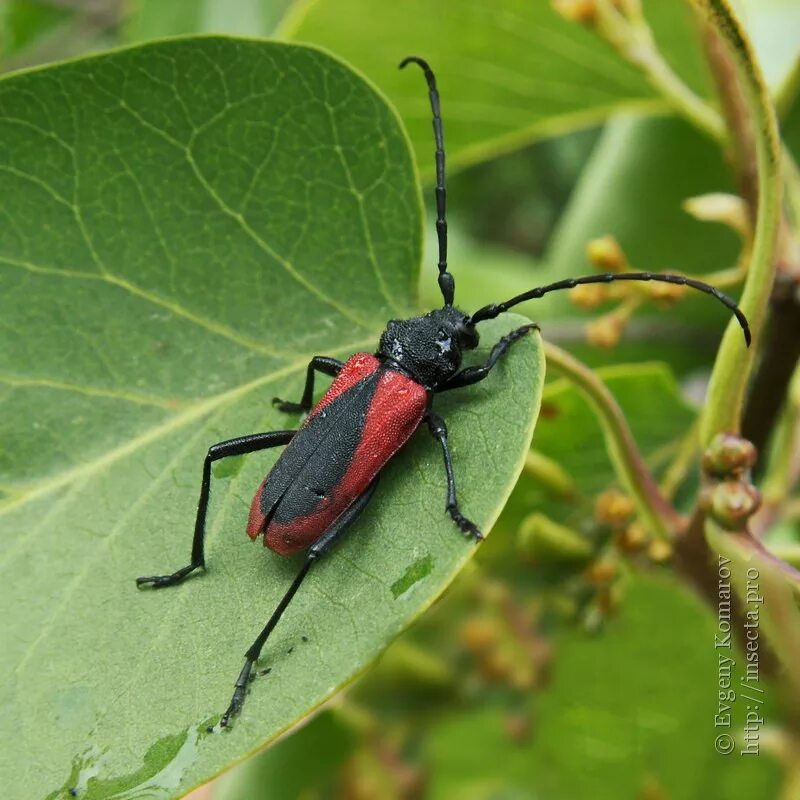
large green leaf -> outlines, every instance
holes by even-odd
[[[71,18],[73,13],[70,9],[38,0],[8,0],[0,10],[0,55],[6,57],[14,55],[40,39]]]
[[[441,0],[434,4],[419,0],[382,5],[379,14],[367,0],[307,0],[295,4],[278,30],[293,40],[318,43],[346,57],[379,85],[397,105],[409,126],[422,175],[432,178],[429,112],[425,98],[413,81],[393,69],[405,55],[418,54],[433,64],[442,93],[448,141],[448,163],[459,166],[483,160],[539,139],[596,123],[624,109],[660,115],[672,107],[640,70],[626,61],[596,32],[576,22],[567,21],[555,12],[552,0],[500,0],[488,4],[479,0]],[[642,0],[644,13],[661,54],[680,80],[703,98],[714,94],[703,50],[700,32],[689,3]],[[768,67],[770,85],[779,86],[797,57],[800,17],[795,0],[739,0],[745,20]]]
[[[250,431],[296,425],[270,407],[271,396],[297,397],[310,354],[372,350],[386,318],[413,309],[421,233],[419,193],[407,140],[392,110],[372,88],[343,64],[316,49],[225,38],[198,38],[159,43],[9,77],[0,82],[0,320],[0,523],[2,527],[3,705],[1,782],[9,797],[62,797],[75,786],[82,797],[177,796],[270,740],[361,672],[392,638],[429,605],[474,551],[445,516],[441,453],[423,433],[388,468],[374,500],[350,537],[308,580],[263,654],[272,674],[255,682],[243,716],[230,734],[204,733],[225,707],[245,650],[299,566],[249,543],[243,532],[250,497],[276,456],[274,451],[219,465],[209,521],[209,572],[173,590],[138,592],[133,577],[180,566],[188,556],[201,462],[209,443]],[[449,423],[464,509],[488,530],[512,487],[529,441],[543,374],[537,341],[525,340],[481,385],[436,403]],[[520,317],[487,325],[477,359]]]
[[[192,33],[224,33],[255,36],[271,34],[293,0],[182,0],[178,3],[166,3],[161,0],[130,0],[123,33],[127,41],[140,41],[153,38]]]
[[[420,79],[397,71],[399,60],[410,54],[422,55],[434,66],[441,91],[447,135],[448,157],[450,164],[468,164],[539,138],[592,124],[625,107],[664,112],[666,105],[638,70],[621,59],[610,46],[584,27],[561,18],[553,9],[550,0],[505,0],[489,3],[473,0],[443,0],[434,4],[420,0],[382,5],[378,14],[367,0],[316,0],[299,6],[282,31],[295,40],[319,43],[345,56],[384,89],[407,120],[423,175],[432,174],[430,114]],[[695,41],[690,14],[684,4],[656,2],[647,3],[663,47],[681,63],[680,72],[701,87],[708,85]]]

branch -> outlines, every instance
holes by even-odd
[[[629,8],[624,12],[617,9],[610,0],[595,0],[597,12],[596,23],[598,31],[620,54],[623,58],[642,70],[650,82],[670,103],[674,109],[712,139],[723,142],[726,135],[725,124],[718,112],[704,100],[690,89],[672,69],[659,50],[649,27],[639,9]]]
[[[781,213],[780,151],[775,113],[761,71],[752,54],[752,48],[739,22],[730,9],[727,0],[692,0],[692,2],[729,48],[742,89],[748,117],[755,134],[758,204],[751,261],[740,304],[750,323],[755,346],[760,342],[774,277],[777,242]],[[706,447],[719,432],[739,432],[746,388],[752,371],[756,347],[745,350],[738,327],[733,323],[726,329],[712,373],[706,405],[701,420],[701,441]]]
[[[681,517],[663,496],[654,478],[648,469],[639,451],[622,411],[611,393],[593,371],[562,349],[545,341],[544,348],[547,365],[553,367],[573,383],[588,399],[602,426],[609,455],[619,478],[634,498],[639,513],[657,535],[670,539],[674,538],[681,525]]]

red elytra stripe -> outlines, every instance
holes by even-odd
[[[352,355],[348,360],[325,394],[317,404],[309,413],[300,430],[307,424],[309,419],[315,415],[339,395],[373,373],[380,365],[379,360],[371,354],[362,352]],[[255,540],[264,529],[265,518],[261,511],[261,497],[265,486],[269,478],[269,473],[259,487],[251,503],[246,531],[251,539]]]
[[[356,353],[348,359],[344,366],[325,394],[309,414],[309,418],[312,417],[342,393],[373,373],[379,368],[380,362],[375,356],[368,353]]]
[[[408,440],[422,421],[427,407],[428,397],[424,388],[403,374],[387,370],[381,377],[365,421],[364,432],[347,471],[336,488],[315,513],[281,525],[271,522],[267,527],[264,544],[281,555],[295,553],[312,545],[351,504],[362,494],[387,462]]]

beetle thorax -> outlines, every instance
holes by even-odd
[[[387,358],[401,366],[415,379],[427,387],[433,388],[453,375],[461,367],[463,350],[474,349],[478,342],[478,335],[468,316],[453,307],[446,307],[415,318],[390,321],[381,337],[378,355]]]

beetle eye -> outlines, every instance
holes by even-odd
[[[477,329],[473,326],[460,326],[457,330],[457,335],[460,348],[468,350],[475,349],[479,343],[479,335]]]

